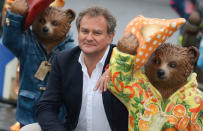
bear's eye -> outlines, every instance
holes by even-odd
[[[167,65],[169,65],[169,67],[174,68],[176,67],[176,63],[175,62],[171,62]]]
[[[56,21],[52,21],[52,23],[50,23],[54,26],[57,26],[57,22]]]
[[[45,19],[42,18],[38,21],[42,24],[45,24],[46,23]]]
[[[153,63],[159,65],[160,64],[160,60],[158,59],[153,59]]]

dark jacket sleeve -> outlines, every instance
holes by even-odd
[[[57,54],[56,56],[53,60],[52,69],[49,78],[48,86],[46,91],[44,93],[38,105],[37,104],[36,116],[37,120],[43,131],[66,131],[66,130],[63,124],[58,118],[58,114],[62,101],[61,89],[61,72],[57,59]]]

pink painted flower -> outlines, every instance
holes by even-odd
[[[196,104],[200,104],[201,103],[201,99],[200,96],[196,96],[195,98],[195,102]]]

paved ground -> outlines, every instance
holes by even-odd
[[[15,121],[14,114],[15,116],[15,107],[11,105],[0,103],[0,131],[8,131],[11,124],[13,124]]]
[[[140,14],[141,14],[147,17],[168,18],[176,18],[178,17],[174,11],[170,8],[169,4],[169,0],[67,0],[66,7],[64,8],[70,8],[74,9],[77,13],[82,9],[92,5],[100,5],[104,7],[109,9],[117,19],[117,24],[116,35],[114,39],[113,43],[117,43],[118,40],[121,36],[124,29],[128,22],[136,16]],[[10,125],[14,124],[14,118],[15,110],[12,106],[0,103],[0,131],[8,130]],[[178,33],[175,33],[169,40],[170,42],[177,43],[177,39]],[[77,38],[75,24],[75,20],[74,22],[71,30],[73,33],[75,38]]]

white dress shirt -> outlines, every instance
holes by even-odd
[[[93,90],[95,87],[97,82],[101,76],[105,61],[110,47],[108,47],[104,55],[100,61],[96,64],[96,68],[93,71],[91,75],[91,77],[89,77],[86,66],[84,62],[83,55],[82,51],[79,58],[79,60],[78,60],[82,67],[83,75],[83,84],[82,101],[81,110],[80,112],[78,124],[75,130],[73,131],[111,131],[106,115],[104,108],[103,103],[102,95],[99,90],[95,91]]]

